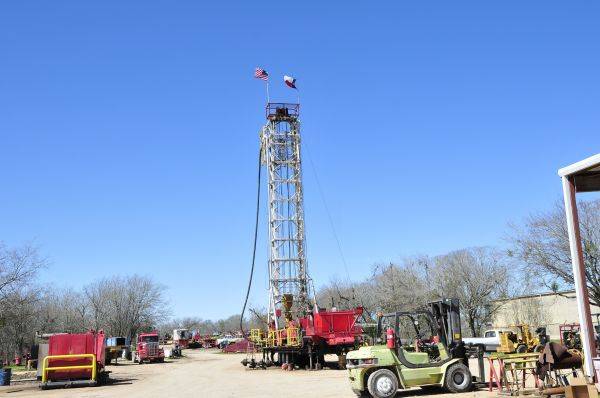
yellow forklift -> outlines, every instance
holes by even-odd
[[[536,331],[537,337],[531,332],[531,328],[529,324],[515,324],[508,327],[515,331],[507,331],[499,333],[500,339],[500,344],[497,351],[505,354],[516,353],[539,352],[543,350],[545,344],[549,341],[549,337],[546,332],[546,328],[540,326]]]

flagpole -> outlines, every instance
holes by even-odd
[[[268,80],[265,81],[266,85],[266,90],[267,100],[267,104],[271,103],[270,102],[269,91],[269,84]]]

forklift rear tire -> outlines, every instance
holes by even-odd
[[[367,382],[367,388],[372,397],[377,398],[390,398],[396,395],[398,388],[398,380],[396,375],[391,371],[387,369],[379,369],[370,375]]]
[[[453,393],[460,393],[468,391],[472,388],[472,377],[470,371],[468,367],[462,363],[456,363],[448,367],[445,377],[444,382],[444,388],[449,391]]]
[[[520,345],[516,348],[516,352],[519,353],[526,353],[527,351],[528,350],[526,345]]]

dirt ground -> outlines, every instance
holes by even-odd
[[[268,396],[277,397],[297,397],[350,398],[355,397],[350,389],[346,371],[341,370],[303,371],[287,372],[273,368],[266,370],[251,370],[243,368],[240,362],[246,354],[223,354],[214,350],[186,350],[184,358],[170,360],[163,364],[149,364],[139,365],[127,363],[107,367],[111,372],[112,384],[98,387],[59,389],[42,391],[34,384],[0,387],[0,397],[27,397],[50,398],[76,397],[87,398],[118,397],[141,398],[177,396],[183,398],[214,397],[244,397],[255,398]],[[451,396],[458,398],[484,398],[497,395],[481,391],[462,394],[435,394],[435,398],[447,398]],[[421,389],[416,389],[399,392],[398,397],[427,396]]]

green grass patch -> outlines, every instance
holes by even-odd
[[[3,368],[10,368],[14,372],[26,371],[26,366],[20,365],[11,365]]]

